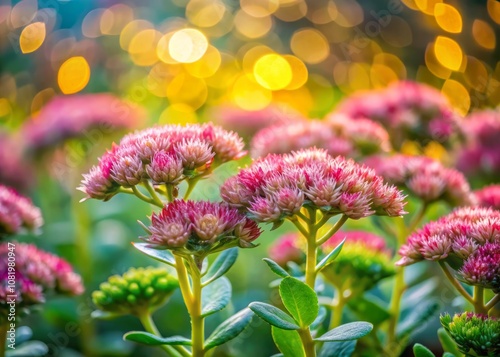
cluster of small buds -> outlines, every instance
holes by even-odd
[[[166,270],[161,268],[148,267],[146,268],[131,268],[122,275],[116,275],[112,276],[105,282],[100,285],[99,290],[92,292],[92,298],[93,302],[99,310],[116,315],[124,315],[128,314],[139,316],[146,313],[150,313],[164,305],[175,290],[179,285],[177,279]]]
[[[457,278],[470,285],[483,287],[491,290],[496,293],[500,293],[500,243],[486,243],[486,244],[477,248],[465,261],[463,265],[458,272]]]
[[[445,314],[440,317],[441,324],[449,335],[455,342],[461,352],[468,356],[500,356],[500,322],[497,318],[469,312],[455,314],[452,318],[449,314]]]
[[[252,241],[258,238],[261,232],[256,223],[246,217],[233,208],[224,203],[203,201],[190,201],[176,200],[166,205],[159,213],[153,213],[151,220],[151,225],[148,229],[148,236],[142,238],[156,249],[170,249],[182,254],[192,255],[198,258],[204,258],[207,254],[236,246],[244,248],[253,247]]]
[[[155,185],[176,185],[183,180],[201,176],[207,174],[213,167],[225,162],[238,159],[245,155],[243,148],[244,144],[238,135],[211,124],[197,125],[186,126],[174,125],[159,126],[147,129],[125,136],[118,145],[114,145],[100,160],[99,165],[93,167],[84,177],[80,190],[86,193],[89,198],[108,200],[118,192],[120,187],[129,188],[139,184],[145,180],[150,180]]]
[[[22,133],[28,151],[33,154],[38,154],[46,150],[59,146],[69,139],[80,138],[94,141],[111,134],[118,129],[127,129],[135,127],[143,120],[144,115],[143,110],[108,93],[100,93],[98,94],[80,94],[68,96],[58,96],[45,105],[36,116],[27,122],[22,129]]]
[[[500,212],[489,208],[474,207],[476,208],[464,207],[458,209],[434,222],[430,222],[409,237],[407,243],[400,248],[399,253],[402,257],[396,264],[401,265],[410,265],[422,260],[440,261],[450,258],[454,260],[458,259],[464,262],[474,255],[478,248],[489,243],[500,244]],[[475,262],[484,258],[479,252],[475,258],[471,258],[471,270],[476,269]]]
[[[10,136],[3,132],[0,132],[0,161],[2,164],[2,168],[0,171],[0,183],[16,189],[22,192],[26,192],[34,183],[34,175],[31,169],[24,161],[22,157],[22,148],[19,144],[16,136]]]
[[[404,196],[396,187],[384,183],[382,178],[371,169],[341,157],[333,158],[324,150],[312,148],[282,155],[271,154],[262,159],[254,161],[251,166],[240,171],[237,175],[230,178],[221,186],[221,197],[232,206],[247,211],[250,217],[260,222],[282,222],[285,218],[293,216],[304,206],[320,210],[327,215],[343,214],[352,219],[357,219],[372,215],[401,216],[404,212]]]
[[[268,251],[269,257],[278,264],[283,267],[286,267],[288,262],[293,262],[299,264],[304,263],[306,258],[305,254],[301,248],[299,243],[300,237],[295,233],[287,233],[276,240],[270,247]]]
[[[322,253],[326,255],[341,243],[345,239],[340,255],[336,258],[334,262],[321,271],[326,279],[336,286],[340,286],[345,282],[347,277],[352,280],[349,287],[353,293],[360,293],[369,290],[381,280],[395,274],[395,269],[391,261],[391,251],[387,248],[385,240],[380,236],[364,231],[338,231],[328,240],[321,246]]]
[[[294,151],[314,147],[325,149],[332,156],[338,155],[358,158],[364,155],[388,151],[390,147],[387,131],[379,124],[368,119],[355,120],[343,115],[333,115],[324,121],[313,120],[309,121],[303,121],[287,124],[276,125],[265,128],[257,133],[250,144],[252,158],[263,157],[270,153],[279,154],[288,153]]]
[[[410,156],[399,154],[388,157],[380,156],[371,156],[363,163],[375,169],[376,172],[389,182],[403,189],[411,195],[416,197],[428,203],[440,200],[444,200],[452,206],[461,206],[470,205],[475,202],[474,196],[471,192],[469,184],[463,174],[454,169],[444,167],[441,163],[430,158],[422,156]]]
[[[494,110],[486,110],[473,113],[466,117],[463,124],[464,130],[467,136],[466,144],[460,150],[456,164],[457,168],[464,172],[468,177],[475,178],[485,179],[493,181],[497,181],[500,170],[500,143],[498,139],[500,136],[500,109]]]
[[[0,238],[21,232],[22,230],[35,231],[40,228],[43,223],[43,221],[40,209],[33,205],[30,199],[21,195],[14,190],[6,186],[0,185]]]
[[[299,113],[290,108],[268,107],[264,109],[253,111],[249,111],[234,107],[225,106],[215,108],[210,114],[210,118],[215,118],[217,124],[228,130],[236,132],[242,137],[246,139],[250,139],[260,130],[269,126],[278,125],[287,125],[305,120]]]
[[[45,302],[45,294],[52,292],[68,295],[80,295],[84,291],[80,276],[75,273],[69,263],[63,259],[51,254],[38,249],[33,245],[14,242],[12,243],[0,243],[0,320],[8,309],[7,300],[8,296],[16,295],[16,304],[21,310],[35,304],[39,304]],[[14,285],[9,285],[9,281],[14,281]],[[14,275],[15,279],[7,278]],[[15,256],[15,260],[8,258]],[[14,261],[15,265],[8,263]]]
[[[490,207],[494,209],[500,210],[500,185],[491,185],[475,191],[474,190],[474,195],[476,199],[477,205],[484,207]]]
[[[461,135],[459,126],[460,118],[442,93],[427,85],[406,81],[401,81],[390,85],[384,89],[368,91],[349,97],[340,104],[336,112],[344,114],[354,118],[368,118],[380,122],[389,132],[392,145],[398,150],[406,140],[413,140],[425,145],[431,139],[447,146],[456,137]]]

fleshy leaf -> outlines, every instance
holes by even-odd
[[[205,286],[209,284],[219,278],[223,275],[232,267],[236,260],[238,255],[238,248],[231,248],[221,252],[211,265],[208,270],[202,281],[203,285]]]
[[[292,316],[298,323],[300,327],[308,327],[315,319],[318,315],[319,309],[318,301],[316,293],[306,284],[293,277],[286,277],[281,281],[279,288],[279,292],[285,307]]]
[[[318,272],[334,261],[340,253],[343,247],[345,240],[346,239],[344,239],[325,257],[317,264],[316,269]]]
[[[324,306],[320,306],[319,311],[317,316],[313,322],[310,326],[310,329],[313,330],[317,329],[323,322],[325,319],[327,315],[327,310]]]
[[[251,310],[246,308],[239,312],[234,315],[230,317],[219,325],[211,334],[206,341],[205,346],[205,351],[215,347],[223,344],[239,335],[248,325],[252,318],[253,314]]]
[[[458,348],[456,344],[449,334],[446,331],[442,326],[441,328],[439,328],[437,332],[438,338],[444,351],[449,353],[452,355],[461,356],[461,353]]]
[[[259,302],[253,302],[248,306],[255,314],[265,321],[272,325],[285,330],[296,330],[300,328],[296,323],[292,317],[287,314],[283,311],[271,305],[265,303]]]
[[[314,340],[318,341],[329,342],[344,341],[355,340],[365,336],[371,332],[373,328],[373,324],[366,322],[359,321],[345,324],[335,328],[327,332]]]
[[[124,340],[131,341],[143,344],[152,346],[165,345],[178,345],[191,346],[191,341],[185,337],[179,336],[165,337],[160,337],[150,333],[141,331],[133,331],[126,333],[123,337]]]
[[[232,292],[231,285],[229,281],[226,277],[222,277],[214,282],[214,283],[207,286],[202,290],[202,316],[208,316],[212,314],[225,308],[230,301]]]
[[[365,319],[372,324],[377,325],[390,318],[390,313],[382,306],[382,302],[375,296],[368,294],[363,295],[365,296],[360,296],[349,299],[348,304],[350,310],[355,314],[357,318],[361,319]]]
[[[283,278],[290,276],[285,270],[274,261],[273,260],[268,258],[264,258],[263,261],[268,265],[272,272]]]
[[[272,336],[275,343],[278,348],[282,353],[284,357],[305,357],[305,353],[302,342],[299,335],[297,331],[293,330],[285,330],[272,326]]]
[[[350,357],[353,353],[357,344],[357,340],[350,340],[352,341],[332,342],[328,342],[324,343],[318,356],[319,357]]]
[[[413,346],[414,357],[435,357],[435,354],[426,347],[421,344],[417,343]]]
[[[402,320],[398,325],[397,332],[398,339],[403,339],[409,336],[413,333],[419,328],[426,325],[425,324],[428,320],[434,316],[434,314],[438,312],[440,308],[440,303],[438,303],[436,299],[426,299],[428,300],[423,300],[420,304],[416,305]]]
[[[175,258],[169,250],[163,250],[151,248],[148,243],[141,243],[133,242],[132,245],[141,252],[146,255],[152,258],[169,265],[175,268]]]

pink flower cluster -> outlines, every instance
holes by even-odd
[[[227,248],[238,246],[245,248],[254,246],[250,243],[258,238],[261,232],[256,223],[247,218],[236,210],[224,203],[203,201],[190,201],[176,200],[164,207],[159,214],[153,213],[151,220],[151,226],[148,228],[150,235],[142,238],[154,247],[160,249],[171,249],[180,253],[191,254],[198,256],[205,256],[212,251],[217,251]]]
[[[15,243],[0,243],[0,314],[3,315],[8,308],[7,301],[7,295],[16,295],[16,304],[18,308],[25,308],[31,305],[45,302],[45,294],[53,292],[69,295],[79,295],[83,293],[84,289],[80,276],[75,273],[68,262],[52,254],[40,250],[33,245],[14,242]],[[13,274],[15,277],[15,283],[14,287],[15,291],[10,290],[12,285],[8,285],[8,281]],[[15,262],[15,265],[9,264],[9,262]],[[15,259],[8,259],[15,255]]]
[[[393,146],[399,149],[405,140],[415,140],[425,145],[431,139],[447,145],[453,137],[459,133],[459,118],[445,97],[437,90],[426,85],[407,81],[402,81],[391,84],[386,89],[368,91],[353,95],[346,99],[339,105],[337,112],[342,113],[354,118],[369,118],[379,122],[388,130]]]
[[[329,251],[337,247],[344,239],[346,240],[345,244],[350,245],[357,245],[361,246],[365,249],[372,251],[389,255],[390,253],[387,247],[385,240],[381,237],[375,234],[369,232],[363,231],[338,231],[330,238],[326,241],[322,247],[322,250]]]
[[[31,231],[36,231],[43,223],[41,212],[36,206],[34,206],[30,199],[19,194],[14,190],[6,186],[0,185],[0,238],[19,233],[24,229]]]
[[[300,248],[299,239],[299,235],[295,233],[288,233],[278,238],[278,239],[272,243],[268,251],[269,257],[278,264],[283,267],[286,267],[287,262],[294,262],[301,265],[305,260],[305,254]]]
[[[15,137],[8,136],[8,134],[0,131],[0,161],[2,164],[2,168],[0,171],[0,184],[4,184],[17,189],[23,192],[25,191],[33,184],[34,176],[30,169],[24,162],[22,155],[22,149],[17,141]]]
[[[333,158],[324,150],[313,148],[282,155],[271,154],[262,159],[254,161],[250,167],[242,170],[235,176],[228,179],[221,187],[221,197],[233,207],[247,210],[251,217],[260,222],[279,222],[288,216],[293,216],[304,206],[320,209],[327,215],[343,214],[352,219],[357,219],[375,214],[380,215],[399,216],[405,213],[402,193],[394,186],[385,184],[382,178],[371,169],[341,157]]]
[[[251,142],[251,157],[256,158],[263,157],[270,153],[281,154],[312,147],[325,149],[330,155],[335,156],[339,155],[351,157],[357,157],[382,151],[388,151],[390,146],[387,132],[379,124],[367,119],[360,119],[356,121],[342,115],[333,115],[326,121],[301,121],[289,124],[273,125],[258,132]]]
[[[500,210],[500,185],[491,185],[475,191],[474,192],[475,197],[479,206],[486,207],[490,207],[495,209]]]
[[[64,141],[74,138],[85,138],[97,140],[106,135],[110,135],[117,129],[136,127],[141,122],[144,115],[142,110],[108,93],[98,94],[81,94],[69,96],[60,96],[53,99],[41,109],[39,113],[25,124],[22,131],[28,150],[36,155],[40,151],[61,145]],[[99,132],[94,133],[95,129]]]
[[[400,248],[399,253],[402,257],[396,264],[399,265],[409,265],[422,260],[429,260],[434,261],[445,260],[449,257],[457,258],[464,261],[475,254],[479,247],[491,243],[496,245],[500,244],[500,212],[490,208],[472,207],[463,207],[458,209],[434,222],[430,222],[409,237],[407,243]]]
[[[486,176],[490,180],[497,181],[500,173],[500,142],[498,139],[500,136],[500,110],[487,110],[473,113],[469,115],[463,123],[464,131],[467,135],[467,143],[459,153],[456,166],[469,177],[481,177],[483,180]]]
[[[133,133],[126,136],[121,140],[119,145],[114,145],[111,150],[101,157],[99,165],[95,166],[86,174],[79,189],[87,194],[89,198],[107,200],[116,194],[120,187],[130,188],[140,183],[144,180],[151,180],[153,184],[158,185],[164,184],[175,185],[181,181],[208,173],[212,167],[228,161],[238,159],[246,154],[243,150],[244,144],[238,135],[211,124],[200,125],[196,124],[186,126],[174,125],[158,126]]]
[[[390,157],[375,156],[368,158],[365,162],[366,165],[374,168],[376,172],[389,182],[407,190],[409,194],[413,195],[428,203],[439,200],[443,200],[454,206],[469,205],[474,203],[474,198],[471,193],[469,185],[463,174],[456,170],[444,167],[441,163],[430,158],[421,156],[410,156],[398,154]]]
[[[495,243],[487,243],[483,246],[479,246],[467,259],[461,268],[458,272],[458,278],[466,283],[470,285],[480,286],[486,288],[491,289],[496,293],[500,292],[500,237]]]

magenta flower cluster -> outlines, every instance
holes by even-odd
[[[183,180],[205,175],[215,166],[224,162],[238,159],[245,155],[243,148],[244,144],[238,135],[211,124],[182,126],[175,125],[158,126],[133,133],[126,136],[100,159],[99,165],[95,166],[86,174],[79,189],[86,193],[89,198],[108,200],[117,193],[120,187],[130,188],[139,184],[145,180],[151,180],[154,185],[176,185]]]
[[[35,154],[43,150],[57,146],[69,139],[95,135],[90,130],[99,130],[97,141],[104,135],[109,135],[118,129],[136,127],[145,115],[141,109],[108,93],[82,94],[56,97],[46,104],[37,115],[27,122],[21,130],[28,150]]]
[[[465,261],[463,265],[458,272],[458,278],[466,283],[470,285],[479,286],[493,290],[493,292],[498,293],[500,292],[500,235],[494,243],[487,243],[483,246],[479,246]]]
[[[474,202],[474,198],[471,193],[469,184],[463,174],[456,170],[444,167],[441,163],[427,157],[419,156],[410,156],[398,154],[390,157],[375,156],[368,158],[365,162],[366,165],[374,168],[376,172],[389,182],[398,186],[406,190],[409,194],[419,198],[425,202],[430,203],[439,200],[443,200],[454,206],[469,205]]]
[[[142,238],[154,247],[160,249],[170,249],[181,253],[190,254],[202,257],[209,253],[236,246],[244,248],[253,246],[252,242],[260,235],[261,231],[255,222],[247,218],[235,209],[224,203],[203,201],[190,201],[176,200],[167,205],[158,213],[153,213],[150,227],[148,227],[149,235]]]
[[[80,276],[75,273],[69,263],[63,259],[57,256],[38,249],[33,245],[14,242],[15,243],[0,243],[0,311],[6,309],[7,295],[16,295],[16,305],[20,308],[28,307],[31,305],[45,302],[45,296],[47,293],[54,292],[67,295],[80,295],[84,290]],[[9,267],[9,252],[13,252],[15,256],[14,274],[12,274],[12,263]],[[15,292],[11,291],[12,285],[8,285],[8,276],[15,275]]]
[[[474,191],[474,195],[478,205],[485,207],[490,207],[495,209],[500,210],[500,185],[490,185],[478,190]]]
[[[390,85],[384,89],[368,91],[353,95],[343,101],[336,112],[342,113],[354,118],[368,118],[380,122],[389,132],[392,143],[395,148],[400,148],[405,140],[415,140],[425,145],[430,140],[437,141],[442,144],[447,145],[454,136],[460,135],[459,124],[460,118],[444,96],[437,90],[427,85],[406,81],[401,81]]]
[[[338,231],[323,244],[322,249],[326,251],[330,251],[335,248],[345,239],[347,245],[358,245],[369,251],[390,255],[390,251],[387,246],[386,241],[382,237],[372,233],[364,231]]]
[[[357,157],[382,151],[388,151],[390,147],[388,135],[385,129],[379,124],[368,119],[360,119],[356,121],[342,115],[333,115],[324,121],[299,121],[289,124],[273,125],[258,132],[251,142],[251,157],[256,158],[263,157],[270,153],[281,154],[311,147],[324,148],[331,156],[338,156]]]
[[[409,237],[407,243],[400,248],[399,253],[402,257],[396,264],[401,265],[409,265],[422,260],[441,261],[449,259],[456,265],[456,260],[466,262],[471,259],[470,268],[478,267],[482,264],[475,263],[484,261],[482,255],[493,252],[491,245],[500,245],[500,212],[489,208],[473,207],[462,207],[436,221],[430,222]],[[500,260],[496,260],[495,264],[500,264]],[[478,250],[482,245],[486,248]],[[492,255],[499,258],[500,254]],[[483,274],[477,270],[478,275]]]
[[[30,199],[21,195],[14,190],[6,186],[0,185],[0,238],[19,233],[23,230],[36,231],[43,223],[41,212],[36,206],[34,206]]]
[[[248,210],[250,217],[260,222],[279,222],[298,213],[303,206],[319,209],[326,215],[345,214],[348,218],[357,219],[372,215],[400,216],[405,213],[402,193],[394,186],[384,183],[382,178],[371,169],[341,157],[333,158],[324,150],[312,148],[282,155],[269,155],[252,163],[250,167],[243,169],[235,176],[228,179],[221,187],[221,197],[233,207]]]

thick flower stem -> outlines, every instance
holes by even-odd
[[[6,346],[6,342],[8,327],[9,326],[7,322],[3,324],[0,324],[0,357],[4,357],[5,356]]]
[[[157,336],[161,336],[161,335],[154,322],[149,312],[146,312],[138,316],[143,326],[146,331]],[[184,353],[171,346],[167,345],[160,345],[160,349],[161,348],[170,356],[177,357],[182,356],[187,357],[189,356],[188,352]],[[175,346],[181,348],[181,346]]]
[[[317,247],[316,238],[318,227],[316,227],[316,211],[312,209],[308,222],[308,234],[306,237],[307,243],[306,266],[306,284],[314,290],[317,273],[316,269],[317,259]]]
[[[497,293],[485,306],[486,310],[489,312],[500,300],[500,293]]]
[[[343,215],[341,217],[330,230],[317,240],[317,246],[319,246],[325,242],[339,230],[347,220],[349,216]],[[317,226],[316,225],[316,229],[322,228]]]
[[[133,186],[132,189],[134,195],[140,199],[150,204],[160,207],[160,208],[163,207],[163,204],[160,204],[156,202],[152,198],[148,197],[141,192],[140,191],[136,186]],[[123,191],[123,190],[119,192],[129,193],[127,191]]]
[[[347,302],[347,300],[344,296],[344,292],[342,288],[337,288],[337,295],[334,300],[332,306],[332,315],[329,328],[330,330],[337,327],[341,325],[342,319],[342,313],[345,306]]]
[[[304,348],[305,354],[306,357],[316,357],[316,353],[314,340],[313,340],[309,330],[308,328],[304,328],[306,329],[301,329],[297,330],[301,339]]]
[[[473,304],[475,313],[487,315],[488,311],[485,306],[484,303],[484,287],[474,286],[473,297]]]
[[[474,299],[470,295],[457,280],[451,273],[448,269],[444,261],[439,261],[439,264],[443,271],[445,275],[458,292],[468,301],[472,304],[474,305],[475,303]]]
[[[201,176],[198,176],[190,180],[188,180],[188,185],[185,193],[183,197],[184,200],[187,200],[193,191],[196,185],[201,178]]]
[[[164,207],[162,206],[164,205],[162,201],[156,193],[149,181],[145,180],[143,180],[143,184],[144,186],[147,190],[150,195],[152,200],[153,200],[154,204],[160,207]]]

